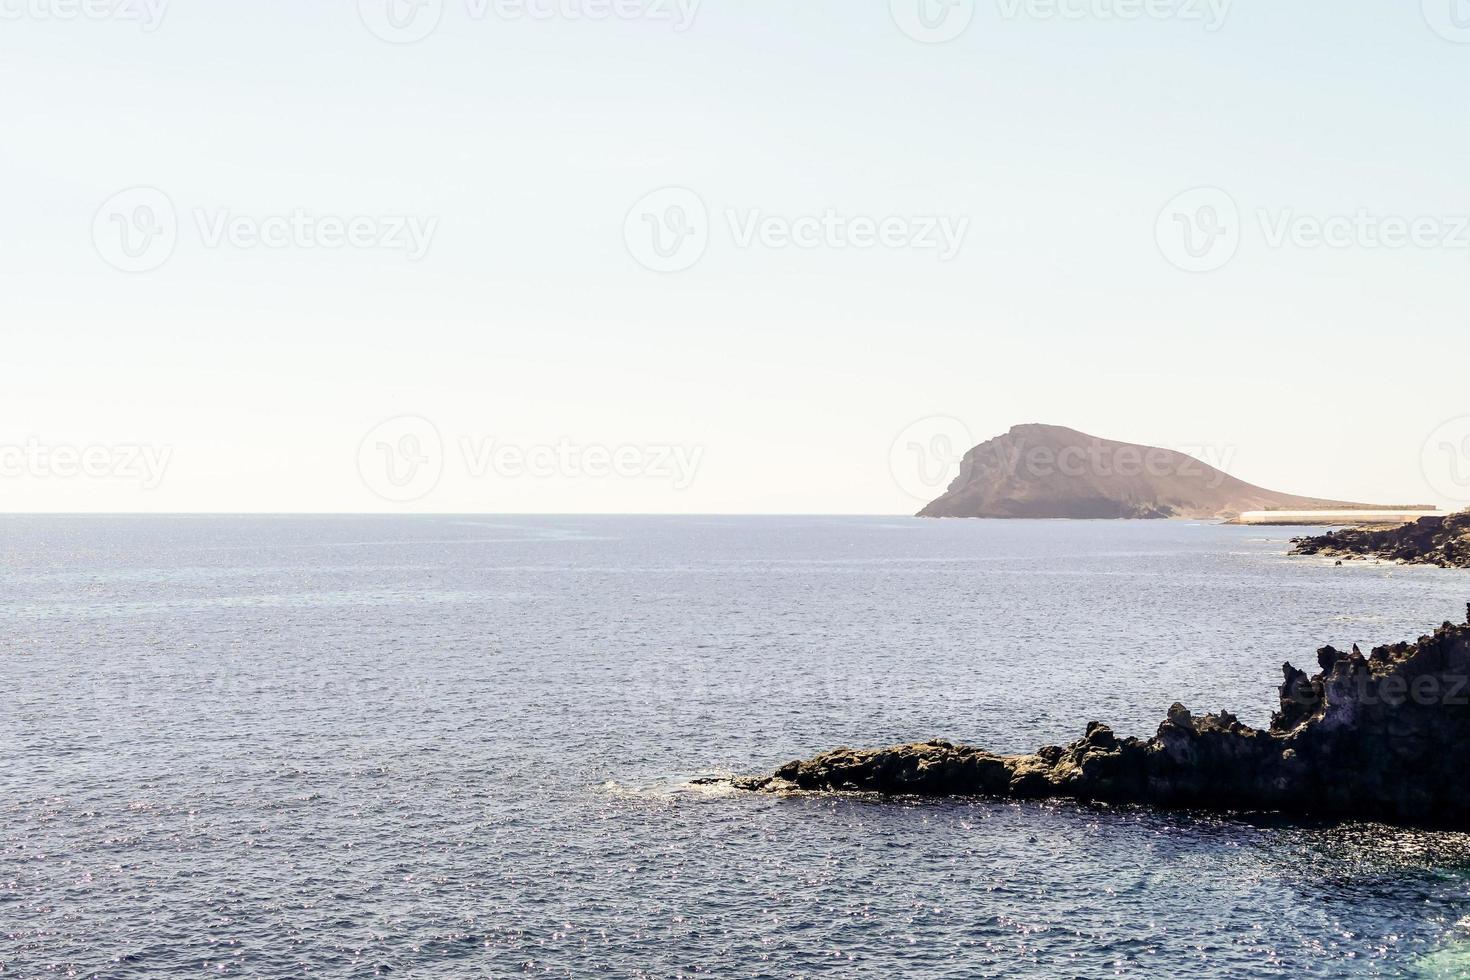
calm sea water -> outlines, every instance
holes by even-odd
[[[1266,723],[1284,659],[1312,667],[1316,646],[1409,639],[1465,612],[1470,575],[1431,569],[1349,566],[1283,557],[1288,530],[1159,523],[923,522],[901,519],[0,517],[0,976],[490,976],[1241,977],[1470,976],[1470,836],[1061,805],[763,798],[687,788],[697,774],[758,771],[841,744],[867,746],[939,736],[1015,751],[1074,739],[1091,718],[1149,735],[1173,700]]]

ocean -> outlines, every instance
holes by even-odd
[[[837,746],[867,747],[938,737],[1014,752],[1071,741],[1094,719],[1124,734],[1151,735],[1173,701],[1266,725],[1285,660],[1314,671],[1316,648],[1408,640],[1465,615],[1470,583],[1464,572],[1286,558],[1289,529],[1160,522],[967,522],[845,517],[240,517],[11,516],[0,518],[0,977],[66,976],[763,977],[1462,977],[1470,975],[1470,835],[1262,817],[1044,803],[762,797],[689,785],[699,775],[759,772]]]

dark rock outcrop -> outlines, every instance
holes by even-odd
[[[1323,535],[1293,539],[1292,555],[1311,555],[1345,559],[1375,558],[1411,564],[1425,564],[1443,567],[1470,568],[1470,510],[1442,517],[1424,517],[1414,522],[1387,529],[1352,528],[1329,532]]]
[[[1142,519],[1179,518],[1202,519],[1231,518],[1252,510],[1387,510],[1395,508],[1286,494],[1251,485],[1188,455],[1171,450],[1104,439],[1061,426],[1026,423],[971,449],[962,459],[960,473],[943,494],[918,513],[924,518]]]
[[[1313,676],[1285,664],[1278,709],[1268,730],[1250,729],[1228,713],[1197,716],[1176,703],[1152,739],[1120,738],[1102,723],[1091,723],[1081,739],[1065,747],[1049,746],[1031,755],[1000,755],[940,740],[865,752],[845,748],[783,766],[772,776],[734,780],[738,788],[771,793],[798,791],[858,791],[908,795],[971,795],[1023,799],[1054,798],[1238,811],[1278,811],[1292,814],[1470,827],[1470,790],[1461,753],[1470,747],[1470,627],[1446,624],[1432,635],[1363,653],[1325,647],[1318,653],[1320,672]]]

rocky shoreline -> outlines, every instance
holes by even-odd
[[[1420,564],[1451,568],[1470,568],[1470,510],[1442,517],[1424,517],[1414,522],[1387,529],[1351,528],[1314,536],[1293,539],[1292,555],[1318,556],[1348,560],[1374,558],[1408,564]]]
[[[1346,653],[1329,646],[1318,651],[1319,672],[1312,676],[1286,663],[1277,711],[1268,730],[1250,729],[1228,713],[1198,716],[1176,703],[1152,739],[1119,738],[1105,725],[1094,721],[1081,739],[1065,747],[1047,746],[1030,755],[997,755],[976,747],[936,741],[865,751],[844,748],[783,766],[773,775],[732,780],[735,787],[754,792],[843,791],[926,796],[977,796],[1017,799],[1067,798],[1076,800],[1232,811],[1270,811],[1302,816],[1372,819],[1399,823],[1470,828],[1470,787],[1460,755],[1470,743],[1470,625],[1445,624],[1432,635],[1362,653],[1355,647]]]

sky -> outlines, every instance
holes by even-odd
[[[1469,153],[1470,3],[1454,0],[1351,5],[1325,0],[724,0],[250,0],[0,0],[0,270],[5,385],[0,386],[0,511],[908,513],[940,491],[963,449],[1026,421],[1188,451],[1271,489],[1385,503],[1470,504],[1470,385],[1466,385],[1470,204],[1463,183]]]

